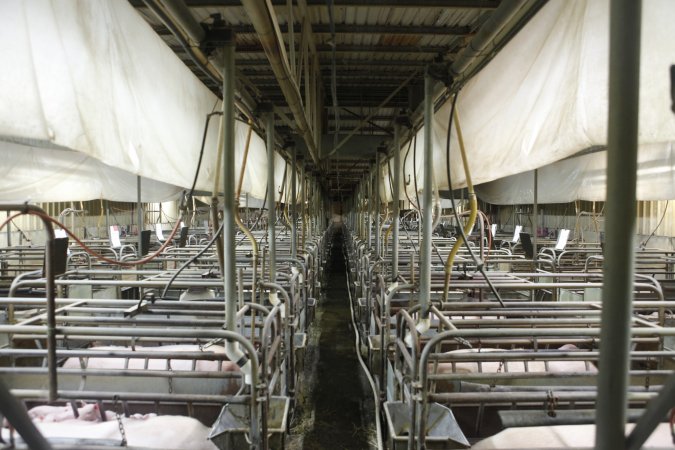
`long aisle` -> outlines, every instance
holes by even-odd
[[[317,315],[320,332],[316,382],[313,392],[314,416],[314,425],[312,431],[305,437],[303,448],[307,450],[330,449],[367,449],[372,421],[372,394],[362,373],[354,348],[354,332],[351,325],[349,298],[347,290],[346,265],[343,250],[344,236],[341,228],[336,227],[333,235],[330,256],[326,269],[327,277],[327,287]]]

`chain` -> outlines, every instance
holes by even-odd
[[[556,417],[557,415],[556,410],[558,403],[557,399],[554,395],[552,390],[548,390],[547,393],[547,415],[551,417]]]
[[[120,413],[118,411],[118,406],[119,398],[116,394],[113,398],[113,410],[115,414],[118,425],[119,430],[122,440],[122,446],[127,447],[127,439],[126,434]]]
[[[215,338],[203,344],[200,343],[199,346],[200,351],[203,351],[214,345],[218,344],[224,341],[224,338]]]

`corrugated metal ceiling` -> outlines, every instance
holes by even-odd
[[[308,15],[313,31],[312,36],[318,52],[323,95],[322,130],[329,135],[338,129],[343,134],[363,125],[358,134],[389,139],[392,133],[394,117],[402,111],[413,111],[421,100],[421,80],[424,66],[435,60],[452,61],[453,57],[465,47],[499,4],[499,0],[422,0],[418,2],[401,0],[334,0],[333,12],[335,36],[330,35],[331,22],[327,1],[307,0]],[[240,85],[256,101],[271,101],[281,110],[290,114],[257,35],[243,7],[234,0],[184,0],[195,20],[203,24],[211,24],[214,17],[219,17],[236,32],[238,74],[246,81]],[[128,0],[166,42],[207,85],[217,93],[219,88],[206,78],[184,52],[179,43],[146,6],[145,2],[158,0]],[[274,12],[285,40],[287,53],[291,39],[288,31],[289,13],[286,0],[274,0]],[[331,69],[333,44],[335,48],[337,99],[340,107],[338,124],[331,96]],[[416,70],[420,75],[397,94],[383,108],[376,107]],[[294,0],[296,54],[300,54],[302,27],[298,18],[299,8]],[[290,129],[282,125],[277,128],[280,133],[292,133]],[[363,118],[370,115],[374,117],[364,125]],[[304,91],[304,82],[299,81],[300,92]],[[361,153],[367,160],[373,153]]]

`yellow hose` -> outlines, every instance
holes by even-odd
[[[468,222],[464,225],[464,235],[468,234],[473,227],[477,216],[477,200],[472,183],[470,171],[466,155],[464,143],[457,111],[455,108],[454,120],[456,125],[457,134],[467,185],[468,194],[470,202],[470,213]],[[453,246],[446,262],[445,269],[445,279],[443,300],[447,301],[452,268],[455,257],[464,240],[462,235],[460,235]],[[452,188],[450,185],[449,189],[452,193]]]
[[[384,248],[386,249],[388,245],[388,238],[392,231],[394,223],[393,217],[393,213],[392,215],[392,221],[389,226],[384,235]],[[382,223],[382,227],[383,229],[385,225],[390,216],[390,212],[388,206],[388,204],[385,208],[385,218]]]
[[[253,260],[253,266],[254,274],[257,267],[258,251],[258,247],[257,242],[248,228],[242,223],[240,216],[239,207],[236,208],[235,220],[241,231],[246,235],[252,246]],[[245,146],[243,160],[241,167],[236,197],[238,203],[241,193],[247,160],[252,133],[252,124],[250,119],[248,123],[249,126]]]

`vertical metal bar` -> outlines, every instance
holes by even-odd
[[[269,260],[269,278],[270,282],[275,282],[276,278],[276,251],[275,230],[276,214],[275,203],[276,199],[275,172],[275,168],[274,164],[275,160],[274,145],[274,111],[267,112],[266,125],[267,165],[268,167],[267,181],[268,193],[268,238]]]
[[[368,176],[368,225],[367,234],[368,232],[368,248],[372,248],[372,239],[373,205],[373,194],[372,175],[372,171]]]
[[[433,148],[432,144],[433,120],[433,88],[434,82],[430,75],[426,72],[424,82],[424,149],[423,174],[424,178],[422,208],[422,240],[420,244],[421,249],[420,264],[420,294],[419,299],[421,307],[421,317],[426,320],[429,315],[431,276],[430,266],[431,256],[432,222],[432,194]]]
[[[380,175],[381,177],[380,165],[381,159],[379,149],[376,154],[374,181],[374,191],[375,227],[375,254],[378,259],[381,255],[381,241],[380,230],[381,222],[380,209],[381,202],[380,193]]]
[[[609,96],[608,119],[607,191],[606,212],[606,240],[604,264],[603,302],[598,383],[596,449],[603,450],[625,448],[624,428],[626,420],[630,333],[630,322],[634,276],[634,245],[636,214],[636,192],[639,86],[641,0],[615,0],[610,3]]]
[[[396,124],[394,128],[394,174],[392,200],[393,202],[393,220],[392,224],[393,228],[392,241],[392,280],[396,280],[398,276],[399,244],[400,209],[399,195],[401,186],[401,176],[400,143],[400,125]]]
[[[141,196],[142,191],[141,188],[141,177],[140,174],[137,178],[137,205],[138,239],[138,254],[140,258],[142,251],[142,240],[141,231],[143,231],[144,224],[143,223],[143,214]]]
[[[105,216],[106,230],[106,234],[109,235],[110,231],[110,217],[109,219],[110,213],[110,209],[109,200],[105,200]]]
[[[224,201],[222,222],[223,230],[223,247],[224,265],[223,269],[224,287],[224,296],[226,304],[226,330],[231,331],[236,331],[236,315],[237,301],[236,290],[235,237],[235,158],[234,127],[235,123],[234,110],[234,83],[235,75],[234,42],[223,46],[223,130],[224,134],[223,149],[223,191]]]
[[[43,223],[46,235],[45,246],[45,256],[44,270],[46,293],[47,319],[47,359],[49,402],[55,402],[58,396],[58,380],[57,376],[56,341],[55,298],[55,285],[53,267],[54,246],[55,238],[52,223],[48,220],[47,213],[41,208],[33,205],[25,204],[6,204],[0,206],[0,211],[21,211],[25,213],[31,211],[35,212],[39,216]]]
[[[292,75],[296,73],[296,66],[295,43],[294,16],[293,5],[293,0],[287,0],[288,22],[288,28],[289,50],[289,64]]]
[[[231,33],[228,40],[222,46],[223,66],[223,99],[222,103],[223,111],[223,192],[224,202],[222,222],[223,230],[223,254],[224,258],[223,277],[223,284],[225,304],[225,323],[227,331],[236,332],[236,315],[238,299],[236,294],[235,225],[235,216],[238,199],[235,199],[235,119],[234,96],[236,71],[235,70],[235,35]],[[250,435],[252,449],[258,449],[262,439],[264,448],[266,432],[261,439],[260,422],[260,406],[257,401],[257,359],[253,357],[245,362],[242,368],[250,367],[251,382]],[[238,344],[234,339],[228,339],[225,351],[229,358],[240,357],[241,361],[233,360],[239,364],[245,358],[238,345],[251,345],[247,342]]]
[[[7,237],[7,247],[11,247],[11,221],[7,223],[6,227],[7,227],[6,231]],[[6,213],[7,219],[8,217],[9,219],[10,213],[8,210]]]
[[[300,213],[302,217],[302,222],[301,246],[303,250],[305,249],[306,237],[306,215],[305,211],[306,205],[306,193],[305,170],[304,162],[300,158],[300,171],[301,193],[301,204]]]
[[[538,252],[537,245],[538,216],[538,171],[536,168],[534,171],[534,175],[533,210],[533,236],[532,240],[533,250],[533,261],[536,261]]]
[[[296,170],[297,164],[297,149],[295,145],[293,145],[291,157],[292,157],[291,170],[291,228],[292,226],[291,235],[291,255],[293,259],[297,258],[297,174]]]

